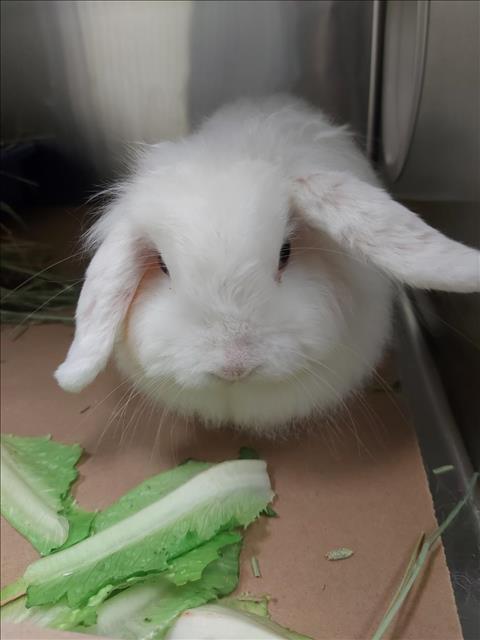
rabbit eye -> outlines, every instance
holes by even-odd
[[[281,270],[285,268],[289,260],[291,251],[291,245],[289,241],[286,241],[282,246],[280,251],[279,260],[279,270]]]
[[[169,275],[169,272],[167,267],[161,255],[162,254],[158,254],[158,259],[159,265],[164,274]]]

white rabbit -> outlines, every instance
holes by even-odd
[[[393,281],[428,289],[467,292],[480,291],[480,252],[446,238],[387,195],[346,129],[333,127],[320,112],[290,96],[276,96],[258,101],[241,101],[220,109],[193,135],[176,143],[153,145],[139,160],[131,179],[117,187],[115,200],[89,234],[90,246],[97,249],[88,270],[76,313],[76,334],[66,360],[55,373],[62,388],[77,392],[93,380],[115,350],[119,366],[137,386],[169,409],[213,423],[272,433],[310,415],[329,409],[369,378],[390,336]]]

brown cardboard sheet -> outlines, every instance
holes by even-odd
[[[75,492],[79,503],[86,508],[101,508],[151,474],[168,468],[189,457],[218,461],[235,457],[240,446],[254,446],[268,463],[277,498],[275,505],[279,519],[262,519],[250,527],[242,555],[240,591],[271,595],[273,617],[279,622],[318,639],[340,640],[369,638],[388,605],[420,533],[436,527],[431,500],[415,436],[399,406],[399,399],[388,393],[371,390],[363,399],[350,403],[347,410],[288,440],[268,441],[229,431],[210,431],[157,411],[141,398],[133,397],[112,369],[101,375],[91,387],[78,395],[68,395],[58,388],[51,374],[65,354],[73,332],[70,327],[46,326],[31,328],[15,342],[8,327],[2,330],[2,431],[23,435],[47,435],[69,443],[78,442],[88,451]],[[439,546],[397,620],[386,637],[421,640],[441,640],[462,638],[442,547]],[[2,585],[16,579],[36,555],[27,542],[2,519]],[[3,639],[79,637],[6,625],[2,629]],[[355,550],[351,558],[335,562],[326,560],[325,553],[342,545]],[[254,578],[249,564],[252,555],[258,557],[262,578]]]

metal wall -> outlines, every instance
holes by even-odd
[[[368,96],[372,2],[363,0],[319,1],[270,0],[266,1],[175,1],[57,0],[12,1],[2,2],[2,113],[4,138],[14,139],[36,135],[50,135],[60,141],[67,153],[74,153],[93,166],[99,176],[108,176],[122,167],[128,143],[152,142],[185,134],[220,104],[239,96],[267,94],[276,91],[294,90],[325,109],[339,122],[350,122],[363,141],[366,131]]]
[[[391,0],[387,5],[383,74],[382,129],[383,169],[387,182],[396,196],[406,201],[432,225],[451,237],[472,246],[480,247],[480,6],[477,2],[453,0],[420,1]],[[436,292],[428,294],[416,294],[418,316],[426,329],[431,352],[445,388],[450,404],[474,465],[480,468],[480,403],[478,393],[480,386],[480,296]]]

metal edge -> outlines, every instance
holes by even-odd
[[[443,521],[447,514],[463,495],[474,471],[449,406],[440,378],[426,344],[416,315],[414,297],[402,289],[398,293],[396,315],[396,356],[405,397],[409,407],[420,448],[438,522]],[[474,497],[464,508],[456,520],[442,537],[447,562],[462,630],[465,640],[478,640],[479,634],[480,588],[480,494],[478,487]],[[454,469],[448,473],[438,476],[432,470],[446,464],[452,464]]]

